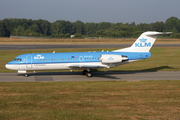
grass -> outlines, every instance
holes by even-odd
[[[179,52],[180,54],[180,48],[178,47],[153,47],[151,50],[152,55],[150,58],[136,62],[123,65],[114,68],[102,70],[100,71],[108,71],[106,70],[113,71],[180,71],[180,57]],[[56,49],[50,50],[52,49],[36,50],[12,50],[0,51],[0,72],[18,72],[16,71],[9,70],[5,68],[5,64],[11,61],[17,56],[21,54],[30,53],[44,53],[48,52],[50,53],[54,51],[54,50],[57,52],[71,52],[92,51],[100,51],[103,49],[106,51],[107,49],[102,48],[94,48],[90,49],[84,48],[80,49],[79,48],[75,49]],[[118,48],[110,48],[112,49],[108,49],[109,51],[117,49],[120,49]]]
[[[142,81],[136,82],[118,81],[120,82],[115,81],[113,82],[55,82],[15,83],[0,83],[0,119],[4,120],[13,119],[11,120],[38,119],[43,119],[52,120],[56,119],[71,120],[118,120],[128,120],[132,119],[136,120],[155,119],[153,120],[161,119],[165,119],[180,120],[180,81]]]

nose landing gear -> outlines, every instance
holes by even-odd
[[[26,72],[25,77],[28,77],[28,74]]]

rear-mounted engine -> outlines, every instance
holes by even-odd
[[[110,64],[123,62],[127,60],[128,59],[127,56],[119,55],[112,55],[108,54],[106,55],[101,55],[100,59],[101,61],[101,63],[106,64]]]

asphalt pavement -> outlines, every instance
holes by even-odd
[[[115,72],[107,71],[105,72],[92,72],[93,76],[94,77],[89,78],[84,75],[83,76],[81,72],[46,72],[32,73],[28,73],[28,77],[25,77],[24,74],[12,73],[0,73],[0,82],[45,82],[50,81],[48,82],[59,81],[132,81],[151,80],[180,80],[180,71],[167,71],[149,72],[138,72],[134,71],[130,72]]]

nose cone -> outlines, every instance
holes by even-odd
[[[10,69],[10,65],[8,64],[7,64],[4,66],[8,69]]]
[[[13,70],[15,70],[13,69],[17,67],[13,64],[11,64],[11,62],[8,63],[4,66],[8,69]]]

